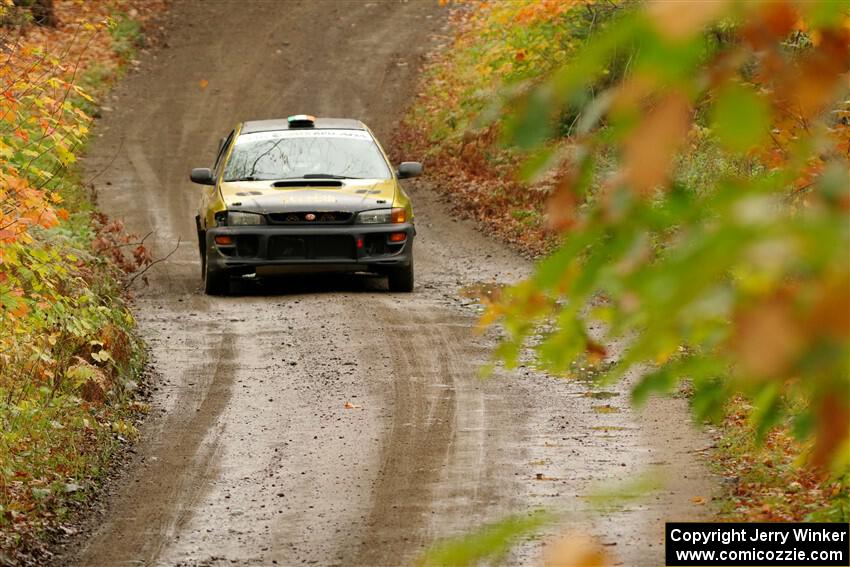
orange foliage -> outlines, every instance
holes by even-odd
[[[576,5],[581,3],[580,0],[537,0],[536,2],[525,5],[518,12],[515,17],[516,22],[520,24],[525,25],[543,21],[551,21],[561,17],[565,13]]]

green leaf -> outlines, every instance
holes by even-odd
[[[755,397],[753,405],[753,410],[750,416],[751,423],[754,427],[757,441],[762,442],[770,428],[776,425],[781,415],[781,405],[780,388],[778,382],[772,382],[763,386]]]
[[[438,543],[426,551],[419,564],[423,566],[462,567],[477,565],[484,559],[497,559],[503,556],[520,537],[532,534],[553,520],[550,516],[539,511],[525,516],[511,516],[498,522],[484,526],[468,534]]]
[[[641,38],[641,46],[637,54],[635,65],[641,72],[656,76],[668,84],[687,84],[693,77],[695,71],[706,58],[706,40],[700,35],[682,40],[673,41],[656,33],[645,33]]]
[[[631,395],[633,403],[637,406],[642,405],[652,393],[669,393],[674,387],[678,377],[674,372],[677,366],[667,366],[656,371],[646,375],[636,384],[632,390]]]
[[[556,163],[559,156],[554,147],[544,147],[530,156],[521,164],[518,176],[523,182],[533,182],[538,181],[543,174]]]
[[[526,97],[518,110],[506,123],[506,131],[507,141],[523,149],[532,149],[538,147],[551,137],[553,131],[552,116],[553,110],[550,90],[544,87],[540,87],[533,90],[530,95]]]
[[[792,424],[792,431],[796,439],[801,441],[808,437],[815,429],[816,422],[814,414],[810,411],[804,411],[804,412],[796,416],[795,417]]]
[[[766,139],[771,122],[770,111],[767,104],[752,88],[741,85],[731,85],[720,92],[712,110],[712,128],[721,143],[731,151],[744,152],[760,144]]]
[[[831,26],[840,25],[842,18],[846,17],[846,13],[850,8],[850,1],[846,0],[830,0],[832,1],[809,2],[804,2],[799,5],[801,9],[805,12],[807,21],[812,26]]]
[[[728,397],[727,383],[723,381],[720,377],[715,377],[699,380],[695,380],[694,391],[691,401],[692,408],[697,421],[708,420],[715,422],[719,421],[722,417],[723,405]]]
[[[663,483],[657,476],[647,472],[638,474],[638,475],[616,483],[608,482],[593,489],[585,498],[597,509],[601,511],[625,504],[645,497],[651,492],[663,487]]]

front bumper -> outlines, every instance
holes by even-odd
[[[411,262],[413,241],[415,229],[412,223],[373,225],[351,224],[342,225],[288,226],[269,225],[216,227],[206,231],[206,260],[211,270],[234,275],[288,273],[303,273],[327,271],[348,271],[384,272],[396,267],[408,266]],[[234,242],[229,245],[216,244],[216,236],[229,236]],[[395,233],[403,233],[407,236],[403,242],[391,242],[388,237]]]

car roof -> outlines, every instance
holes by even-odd
[[[285,119],[272,119],[247,121],[242,124],[241,134],[248,133],[269,131],[286,130],[290,129],[289,120]],[[366,130],[366,126],[360,121],[355,119],[335,118],[315,118],[313,129],[335,129]],[[306,127],[291,128],[302,130],[312,128]]]

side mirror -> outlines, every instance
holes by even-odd
[[[423,167],[421,163],[417,162],[403,162],[398,166],[397,175],[399,179],[415,178],[423,174]]]
[[[208,168],[195,168],[191,170],[190,177],[191,181],[198,184],[207,185],[215,185],[215,181],[212,170]]]

